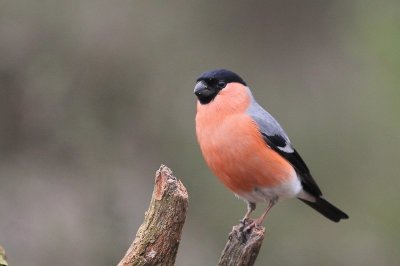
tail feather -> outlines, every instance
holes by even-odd
[[[312,202],[304,199],[298,198],[302,201],[323,215],[327,218],[335,222],[339,222],[342,219],[349,219],[348,215],[321,197],[317,197],[315,201],[316,202]]]

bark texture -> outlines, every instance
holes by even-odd
[[[234,226],[229,236],[228,241],[222,253],[218,266],[250,266],[254,264],[259,252],[264,238],[265,228],[261,226],[251,228],[249,231],[245,229],[248,225],[252,223],[252,219],[247,219],[244,223],[240,223]]]
[[[165,266],[174,265],[176,256],[180,241],[182,229],[185,221],[188,204],[188,195],[186,189],[178,179],[172,175],[172,171],[167,167],[162,164],[160,168],[156,173],[155,184],[149,208],[145,214],[145,218],[136,235],[135,239],[126,253],[118,265],[118,266],[167,265]]]
[[[0,266],[8,266],[8,264],[6,260],[7,259],[5,253],[5,252],[2,246],[0,244]]]

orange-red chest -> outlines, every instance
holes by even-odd
[[[201,150],[207,164],[216,176],[230,189],[239,195],[250,191],[257,187],[262,188],[275,187],[289,180],[293,175],[293,169],[289,163],[278,154],[267,146],[260,133],[257,125],[246,112],[251,102],[251,97],[247,88],[236,83],[233,83],[224,88],[214,100],[208,104],[203,105],[198,103],[197,107],[196,124],[196,131]]]

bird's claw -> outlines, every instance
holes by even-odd
[[[254,228],[259,225],[255,222],[257,221],[254,221],[252,222],[248,225],[245,227],[244,227],[243,231],[248,233]]]

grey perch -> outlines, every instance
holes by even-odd
[[[181,237],[182,229],[185,221],[188,204],[188,195],[186,189],[178,179],[172,175],[172,171],[167,167],[162,164],[160,168],[156,173],[155,184],[149,208],[145,214],[145,218],[136,235],[135,239],[128,250],[117,266],[133,266],[156,265],[165,265],[167,266],[174,265]]]
[[[265,228],[261,226],[254,227],[249,230],[244,229],[253,222],[251,219],[246,219],[245,223],[240,223],[234,226],[230,234],[229,235],[228,240],[222,253],[218,266],[250,266],[254,265],[254,264],[259,252],[264,238]]]
[[[150,205],[147,211],[143,222],[139,229],[133,242],[124,256],[117,266],[144,266],[151,265],[170,266],[174,265],[181,237],[182,229],[185,221],[188,205],[188,194],[185,187],[177,178],[172,175],[172,171],[167,167],[162,164],[160,168],[156,173],[155,184]],[[232,231],[229,235],[229,239],[223,251],[218,265],[228,266],[232,265],[247,266],[253,265],[259,252],[264,236],[265,228],[260,226],[254,227],[250,230],[243,229],[253,221],[250,219],[246,219],[245,223],[241,223],[233,227]]]

